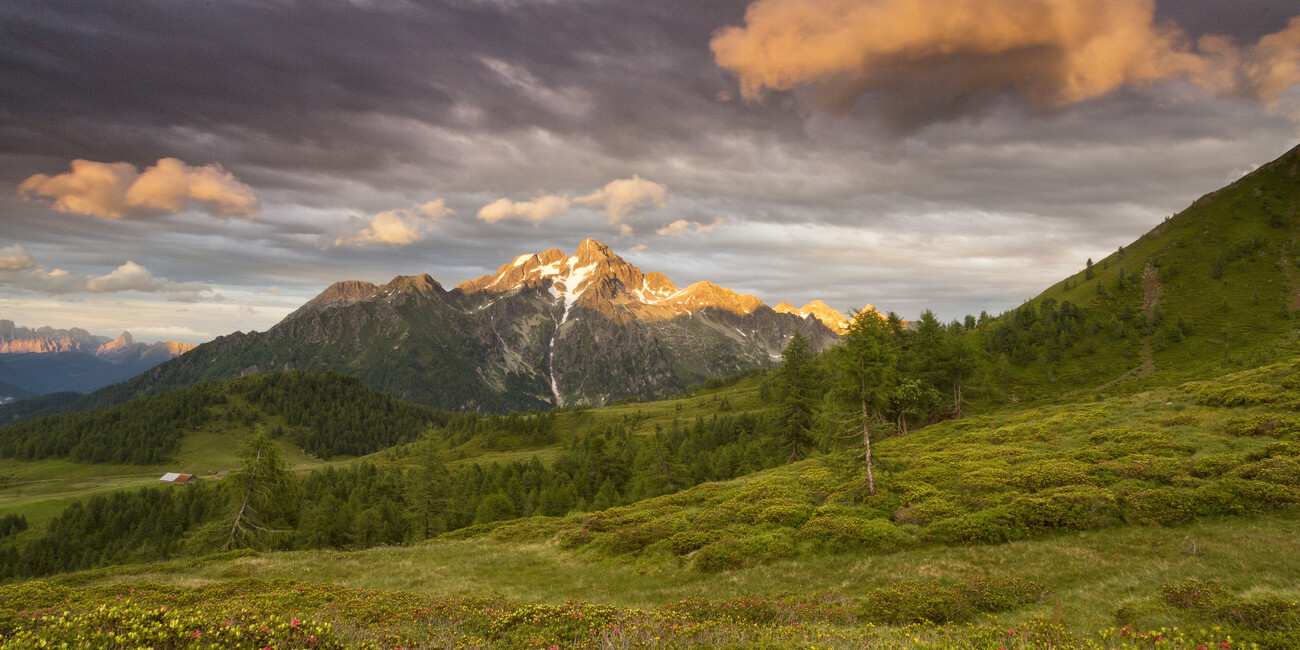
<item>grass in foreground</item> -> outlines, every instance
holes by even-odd
[[[413,566],[394,563],[385,550],[364,552],[368,571],[353,575],[354,581],[397,573],[425,577],[424,593],[349,587],[282,580],[232,579],[185,587],[154,582],[115,582],[110,570],[64,577],[62,582],[102,582],[78,587],[37,582],[0,588],[0,648],[35,647],[45,642],[94,647],[479,648],[1091,648],[1290,648],[1300,639],[1300,607],[1292,591],[1250,589],[1242,594],[1211,578],[1155,583],[1157,571],[1136,574],[1140,597],[1121,601],[1110,622],[1095,626],[1071,618],[1061,600],[1078,597],[1078,589],[1046,583],[990,573],[952,583],[924,578],[871,587],[866,579],[844,589],[737,596],[723,594],[765,578],[760,575],[737,576],[735,580],[709,579],[710,596],[688,596],[658,605],[632,607],[573,600],[548,603],[530,602],[484,588],[451,595],[442,590],[453,585],[437,579],[440,569],[465,570],[453,558],[442,556],[448,544],[426,548],[401,550],[422,555]],[[254,565],[273,575],[289,567],[279,564],[288,553],[157,567],[152,577],[190,583],[201,582],[190,571],[205,574]],[[474,550],[510,563],[509,544],[490,548],[479,542]],[[1133,617],[1139,612],[1161,612],[1175,622],[1144,625]],[[617,579],[608,565],[588,565],[587,573]],[[782,585],[807,587],[818,580],[800,571],[805,580]],[[827,566],[817,575],[852,578]],[[1249,558],[1211,544],[1214,553]],[[559,581],[573,588],[573,575],[559,575]],[[498,584],[496,576],[470,578]]]

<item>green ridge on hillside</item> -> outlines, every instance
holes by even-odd
[[[1055,284],[1022,307],[1000,317],[997,325],[1032,332],[1044,313],[1058,314],[1068,305],[1085,315],[1071,326],[1040,329],[1019,364],[1013,350],[1005,383],[1020,399],[1073,393],[1080,395],[1107,389],[1133,391],[1258,366],[1300,351],[1296,320],[1300,310],[1300,150],[1299,146],[1226,187],[1200,198],[1132,243]]]
[[[1124,524],[1175,526],[1205,516],[1270,512],[1297,506],[1300,496],[1300,359],[1209,380],[1096,402],[1037,407],[945,422],[873,444],[878,463],[877,494],[869,497],[858,459],[841,454],[805,461],[725,483],[712,483],[620,508],[562,519],[536,519],[453,533],[457,537],[480,533],[507,539],[556,539],[561,546],[611,555],[657,555],[677,557],[702,571],[718,571],[816,552],[886,553],[937,544],[1002,543],[1061,530],[1089,530]]]

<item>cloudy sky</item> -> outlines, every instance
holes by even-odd
[[[1285,152],[1300,140],[1300,2],[1269,0],[140,0],[130,2],[11,0],[0,4],[0,319],[197,342],[237,330],[264,330],[332,282],[428,272],[448,287],[487,272],[519,254],[555,247],[571,252],[584,237],[599,238],[642,269],[662,271],[680,285],[706,279],[774,303],[822,300],[844,311],[870,303],[911,318],[928,306],[945,318],[1014,307],[1053,282],[1130,241],[1198,198]]]

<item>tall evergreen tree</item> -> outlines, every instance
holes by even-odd
[[[421,531],[423,539],[428,539],[442,530],[446,524],[444,514],[448,508],[449,490],[449,477],[447,469],[442,460],[442,451],[434,438],[427,438],[418,445],[417,454],[417,467],[412,471],[411,490],[411,501],[416,521],[416,528]]]
[[[953,404],[952,418],[964,418],[964,392],[972,375],[986,356],[969,335],[954,328],[945,342],[943,358],[945,370],[951,381]]]
[[[279,444],[260,431],[242,444],[241,455],[245,469],[234,473],[228,478],[232,500],[229,513],[222,523],[221,551],[227,551],[233,548],[262,546],[276,531],[271,527],[285,511],[292,492],[292,480],[285,461],[281,457]]]
[[[780,386],[780,423],[784,445],[788,451],[787,463],[793,463],[801,458],[810,444],[810,434],[814,420],[816,400],[816,379],[813,357],[807,338],[796,329],[783,351],[783,363],[776,376]]]
[[[860,431],[860,441],[870,494],[875,495],[874,472],[871,451],[871,429],[883,423],[898,381],[895,329],[890,322],[872,309],[856,312],[841,345],[835,348],[835,366],[839,379],[829,398],[847,415],[853,431]]]

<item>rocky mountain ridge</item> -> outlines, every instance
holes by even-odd
[[[91,334],[82,328],[57,329],[46,326],[35,328],[17,326],[12,320],[0,320],[0,354],[35,354],[73,352],[90,355],[107,361],[121,360],[129,356],[161,356],[166,358],[174,358],[194,348],[196,344],[168,341],[152,343],[137,342],[129,332],[124,332],[116,339]]]
[[[0,398],[16,398],[62,391],[89,392],[132,377],[195,348],[194,344],[166,341],[151,343],[137,342],[129,332],[124,332],[116,339],[94,335],[81,328],[57,329],[49,327],[30,328],[15,325],[12,320],[0,320],[0,357],[5,361],[0,367]]]
[[[757,299],[703,281],[681,289],[661,273],[641,271],[599,242],[588,238],[570,256],[557,249],[517,256],[494,273],[461,283],[449,291],[428,275],[398,276],[384,285],[355,281],[336,282],[265,333],[235,333],[199,347],[192,353],[161,366],[123,388],[123,398],[251,373],[295,369],[339,372],[356,376],[372,387],[398,397],[442,408],[486,412],[539,409],[581,404],[597,405],[628,397],[651,398],[666,396],[709,378],[776,364],[789,337],[798,329],[818,351],[836,343],[840,337],[818,318],[774,311]]]

